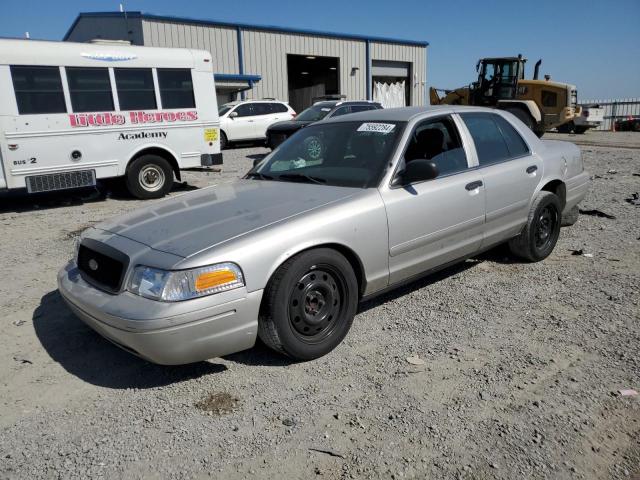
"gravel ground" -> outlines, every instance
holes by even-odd
[[[622,397],[617,392],[628,387],[640,390],[640,208],[624,201],[640,188],[640,170],[640,134],[614,134],[591,132],[586,135],[591,145],[582,146],[587,168],[594,175],[593,186],[582,208],[602,210],[616,219],[582,215],[576,226],[564,229],[553,255],[537,265],[515,262],[500,248],[362,305],[349,336],[332,354],[314,362],[292,363],[262,346],[223,358],[181,367],[157,367],[121,351],[87,328],[68,311],[56,290],[55,274],[71,254],[74,235],[88,225],[141,206],[141,202],[116,195],[85,195],[0,199],[0,223],[4,245],[2,254],[0,364],[0,478],[17,478],[369,478],[554,479],[635,478],[640,474],[640,397]],[[227,151],[222,173],[188,172],[178,191],[232,180],[242,174],[265,148],[239,148]],[[414,354],[426,362],[416,366],[405,360]],[[597,144],[630,146],[635,148],[601,147]],[[594,256],[572,255],[572,249]],[[575,139],[566,135],[549,135],[553,138]]]

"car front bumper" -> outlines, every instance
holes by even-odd
[[[59,291],[71,310],[84,322],[98,333],[122,348],[153,363],[169,365],[187,364],[233,353],[250,348],[254,345],[257,337],[258,313],[263,291],[247,292],[245,288],[240,288],[202,298],[173,303],[159,302],[125,292],[115,295],[101,291],[83,280],[75,263],[71,261],[59,271],[57,280]]]

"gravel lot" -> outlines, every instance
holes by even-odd
[[[55,274],[71,254],[74,235],[89,225],[143,205],[122,195],[81,195],[40,198],[0,198],[0,225],[4,246],[2,252],[0,366],[0,478],[360,478],[563,479],[640,478],[640,397],[622,397],[617,390],[640,387],[640,208],[624,201],[640,188],[640,154],[640,134],[591,132],[582,136],[553,134],[546,137],[581,142],[587,168],[594,177],[592,189],[581,208],[602,210],[616,219],[583,215],[575,226],[563,230],[555,251],[546,261],[532,265],[515,262],[500,248],[363,305],[345,342],[327,357],[309,363],[292,363],[260,345],[249,351],[184,367],[157,367],[121,351],[87,328],[68,311],[56,290]],[[239,148],[226,151],[223,172],[187,172],[181,190],[229,181],[241,175],[265,148]],[[412,365],[405,358],[418,355],[426,364]],[[572,255],[572,248],[594,256]]]

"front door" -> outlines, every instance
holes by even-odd
[[[495,244],[513,237],[519,233],[527,221],[531,200],[541,178],[543,165],[541,159],[532,153],[524,139],[508,121],[497,113],[477,112],[460,114],[474,142],[479,164],[479,172],[486,189],[486,216],[485,237],[482,248]]]
[[[384,188],[381,192],[387,211],[389,234],[389,253],[390,285],[474,253],[479,249],[482,241],[485,211],[485,190],[479,171],[472,169],[455,122],[451,116],[446,115],[424,121],[416,126],[407,145],[401,167],[415,159],[431,160],[438,167],[439,175],[434,179],[408,185]]]
[[[247,140],[257,138],[257,123],[260,119],[260,115],[257,115],[255,109],[255,104],[251,103],[245,103],[238,106],[234,111],[238,115],[231,118],[231,124],[229,130],[230,133],[229,140]]]

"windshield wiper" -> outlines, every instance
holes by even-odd
[[[282,174],[277,177],[277,179],[294,180],[292,181],[300,180],[308,182],[311,182],[319,184],[326,184],[327,180],[323,178],[297,173],[291,173],[287,174]]]
[[[248,172],[245,177],[248,178],[256,178],[262,180],[273,180],[273,177],[269,175],[264,174],[257,172]]]

